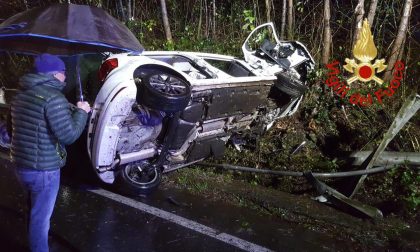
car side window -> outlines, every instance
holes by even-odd
[[[240,77],[255,76],[254,74],[239,63],[235,61],[229,60],[224,60],[212,59],[208,58],[204,60],[211,65],[228,74],[234,77]]]
[[[169,64],[173,66],[176,70],[181,71],[188,75],[192,78],[197,79],[205,79],[209,78],[204,72],[195,66],[193,64],[188,58],[182,56],[174,55],[172,56],[149,56],[152,58]]]
[[[172,65],[174,68],[187,74],[191,77],[195,79],[206,79],[206,76],[203,74],[189,62],[188,61],[185,61],[181,62],[174,62]]]

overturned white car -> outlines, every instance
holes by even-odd
[[[279,118],[293,114],[298,108],[306,88],[305,84],[307,76],[314,67],[314,61],[306,48],[299,42],[279,41],[272,23],[267,23],[256,28],[249,36],[243,45],[244,60],[222,55],[187,52],[145,52],[139,55],[131,54],[119,54],[110,56],[101,66],[99,73],[103,83],[96,98],[89,124],[87,146],[93,168],[103,182],[115,184],[118,188],[131,193],[148,193],[159,185],[163,173],[175,170],[195,163],[211,156],[219,156],[223,154],[226,143],[231,139],[236,140],[249,135],[263,133]]]

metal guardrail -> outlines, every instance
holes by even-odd
[[[397,114],[393,122],[386,133],[385,133],[381,142],[371,155],[366,159],[362,165],[366,170],[371,169],[376,161],[387,146],[391,141],[399,132],[403,127],[414,115],[420,108],[420,94],[415,94],[408,99],[403,105],[400,110]],[[368,175],[363,175],[359,180],[350,196],[351,198],[355,195],[362,185],[367,176]]]

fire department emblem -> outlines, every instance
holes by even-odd
[[[376,59],[372,66],[371,61],[377,57],[377,49],[375,46],[368,21],[365,18],[363,22],[362,28],[359,34],[359,37],[353,49],[353,56],[361,63],[359,63],[354,59],[350,59],[346,58],[345,61],[347,63],[343,68],[354,75],[347,79],[347,83],[350,84],[357,80],[365,82],[372,80],[381,85],[384,81],[375,74],[381,72],[386,69],[387,65],[385,65],[385,59]]]

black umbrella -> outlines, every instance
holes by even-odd
[[[0,50],[29,54],[33,54],[48,53],[58,55],[69,55],[100,52],[121,52],[128,51],[141,52],[143,48],[136,38],[127,27],[107,13],[103,9],[91,6],[70,4],[55,4],[50,6],[36,8],[23,12],[17,14],[5,20],[0,26]]]
[[[69,4],[55,4],[50,6],[36,8],[23,12],[17,14],[5,20],[0,26],[0,51],[6,51],[27,54],[36,54],[47,53],[65,56],[104,52],[143,52],[143,47],[129,29],[102,9],[92,6]],[[80,78],[79,69],[80,68],[76,67],[78,84],[80,93],[80,100],[83,100]],[[76,63],[80,57],[75,57]]]

